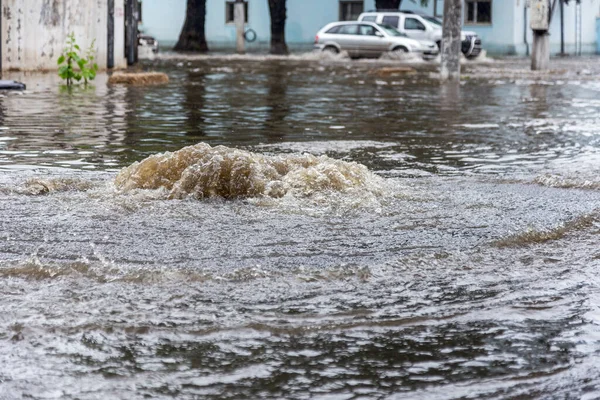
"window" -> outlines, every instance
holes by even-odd
[[[226,1],[226,23],[234,23],[235,21],[235,16],[234,12],[235,6],[236,1]],[[248,2],[244,0],[244,22],[248,24]]]
[[[360,14],[363,12],[364,8],[363,0],[340,0],[339,4],[340,4],[339,8],[340,12],[339,16],[341,21],[357,20]]]
[[[470,24],[492,24],[492,0],[466,0],[465,15],[465,23]]]
[[[405,18],[404,29],[407,30],[421,30],[425,31],[426,27],[418,20],[414,18],[407,18],[409,17]]]
[[[358,34],[358,25],[356,24],[347,24],[349,25],[344,25],[340,26],[340,28],[337,33],[340,34],[349,34],[354,35]]]
[[[373,15],[368,15],[363,17],[362,21],[369,22],[376,22],[377,16]]]
[[[371,36],[375,36],[376,34],[376,30],[373,26],[367,25],[360,25],[359,28],[359,32],[358,34],[362,35]]]
[[[383,17],[382,24],[387,25],[389,25],[396,28],[399,26],[399,17],[397,16],[393,16],[387,15]]]
[[[339,32],[340,28],[340,26],[335,26],[326,31],[326,33],[333,34],[335,34]]]

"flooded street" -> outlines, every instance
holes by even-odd
[[[359,61],[303,55],[286,58],[254,56],[178,57],[167,53],[141,66],[169,74],[169,84],[149,87],[108,86],[106,75],[99,75],[92,90],[61,91],[54,74],[8,74],[28,84],[26,93],[2,93],[0,105],[0,399],[405,399],[600,399],[600,58],[555,59],[550,73],[531,73],[527,59],[507,59],[465,63],[460,88],[439,85],[435,63],[408,62],[417,72],[390,74],[380,69],[398,66],[398,61]]]

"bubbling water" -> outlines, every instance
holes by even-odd
[[[153,155],[122,170],[115,179],[115,187],[124,192],[139,189],[167,189],[169,199],[180,199],[191,197],[198,199],[218,197],[228,199],[263,197],[278,198],[286,196],[307,197],[318,193],[331,192],[346,193],[356,191],[366,192],[377,196],[383,192],[383,179],[370,172],[366,166],[353,162],[347,162],[326,157],[307,154],[291,154],[271,156],[220,146],[212,147],[204,142],[176,151]]]

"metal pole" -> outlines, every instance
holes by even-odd
[[[561,55],[565,55],[564,25],[564,1],[560,0],[560,15],[561,35]]]
[[[527,36],[527,7],[528,6],[524,5],[524,12],[523,16],[524,24],[523,28],[524,30],[524,38],[523,36],[525,47],[526,45],[526,56],[529,57],[530,55],[530,50],[528,41]]]
[[[108,11],[107,34],[107,68],[110,69],[114,68],[114,8],[115,10],[114,4],[114,0],[108,0]]]
[[[135,49],[137,38],[137,34],[134,30],[134,15],[135,17],[134,8],[134,0],[126,0],[126,14],[127,18],[126,20],[126,24],[128,43],[127,61],[128,65],[133,65],[135,62]]]

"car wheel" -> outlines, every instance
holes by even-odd
[[[338,54],[339,52],[339,51],[336,47],[332,46],[327,46],[322,50],[324,53],[333,54]]]
[[[409,53],[409,51],[406,47],[400,46],[393,49],[392,52],[396,54],[401,55],[408,53]]]
[[[398,46],[393,49],[392,50],[389,54],[389,56],[393,59],[401,60],[406,58],[406,56],[409,52],[409,51],[406,47],[402,46]]]

